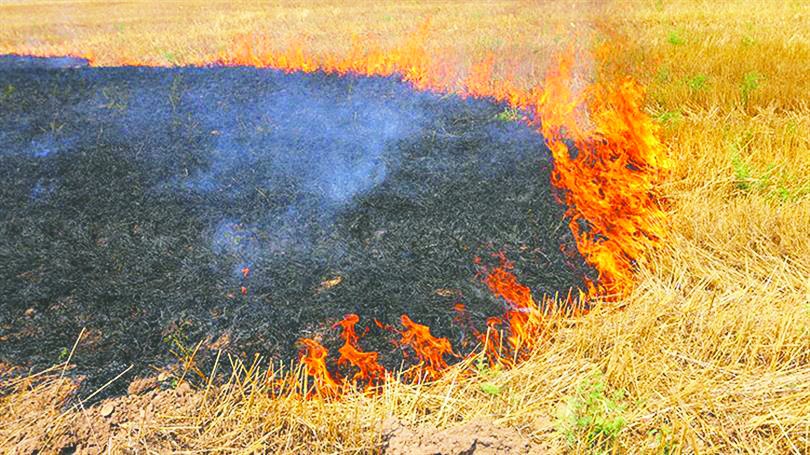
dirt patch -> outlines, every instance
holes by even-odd
[[[185,383],[172,390],[159,390],[156,379],[144,378],[131,382],[129,390],[135,393],[106,400],[87,408],[78,405],[78,413],[64,409],[64,405],[77,390],[79,384],[68,379],[54,379],[33,387],[29,392],[12,396],[3,406],[6,431],[0,430],[0,445],[11,449],[11,454],[52,453],[100,454],[105,452],[111,447],[133,447],[139,445],[139,437],[144,431],[146,425],[152,424],[160,417],[195,409],[200,403],[203,394],[195,392]],[[164,447],[171,447],[171,441],[164,441]]]
[[[301,440],[272,443],[266,440],[285,426],[277,411],[285,412],[273,406],[260,405],[261,411],[257,414],[255,404],[232,402],[233,405],[211,412],[214,397],[230,396],[220,388],[196,390],[185,381],[175,388],[166,389],[167,382],[157,377],[139,378],[128,384],[128,394],[105,399],[93,405],[79,399],[80,381],[56,373],[0,383],[0,445],[2,453],[21,454],[47,453],[92,454],[146,451],[160,453],[216,447],[246,448],[262,446],[271,453],[320,453],[333,450],[326,446],[309,445]],[[445,430],[428,425],[416,427],[406,426],[393,417],[381,422],[375,417],[359,430],[364,433],[356,446],[362,453],[413,454],[548,454],[547,447],[531,443],[528,436],[515,429],[498,425],[491,419],[477,419]],[[252,423],[261,425],[261,430],[248,425],[243,430],[248,433],[245,438],[240,438],[241,430],[234,432],[233,422],[241,422],[245,415],[259,416]],[[296,438],[322,438],[324,430],[302,427]],[[349,437],[356,431],[342,426],[338,431]],[[530,424],[533,433],[544,425]],[[234,413],[241,415],[234,420]]]
[[[383,426],[384,453],[391,455],[448,455],[452,454],[467,455],[544,453],[539,448],[531,446],[528,440],[515,429],[498,427],[489,419],[477,419],[453,428],[440,431],[432,426],[423,426],[416,428],[410,428],[395,419],[388,419]]]

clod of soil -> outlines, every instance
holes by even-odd
[[[498,428],[490,419],[477,419],[456,427],[440,431],[431,426],[424,426],[416,428],[410,428],[395,419],[387,419],[383,425],[384,454],[391,455],[494,455],[537,453],[541,452],[532,449],[528,441],[515,430],[507,428]]]

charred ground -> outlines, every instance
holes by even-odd
[[[261,353],[278,360],[294,357],[298,337],[321,337],[332,350],[339,344],[331,324],[350,311],[361,315],[361,326],[372,328],[361,344],[367,350],[379,350],[386,366],[398,366],[403,356],[390,342],[394,336],[373,327],[373,318],[395,326],[403,312],[460,347],[470,335],[452,324],[454,303],[463,302],[481,328],[484,317],[501,314],[504,306],[481,284],[476,256],[493,263],[492,254],[503,250],[522,281],[540,295],[578,288],[591,272],[578,255],[549,181],[552,164],[541,135],[504,115],[505,107],[492,102],[417,92],[396,79],[293,73],[247,68],[88,68],[81,61],[0,57],[0,361],[41,368],[61,359],[84,327],[88,331],[74,356],[78,372],[91,378],[87,386],[102,384],[132,363],[135,375],[171,361],[170,345],[229,335],[219,346],[238,353]]]

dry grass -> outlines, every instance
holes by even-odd
[[[562,321],[550,330],[551,341],[538,349],[533,358],[513,370],[463,375],[460,367],[435,384],[419,386],[389,383],[380,395],[351,394],[337,402],[270,397],[258,371],[248,371],[221,388],[211,388],[203,401],[167,412],[118,434],[111,445],[214,451],[232,449],[277,452],[365,452],[377,447],[381,421],[391,415],[411,424],[430,423],[443,428],[479,416],[492,416],[498,424],[517,427],[537,445],[556,451],[586,452],[598,449],[634,453],[809,453],[810,447],[810,114],[807,63],[810,59],[810,7],[803,1],[721,2],[650,0],[612,3],[534,2],[364,2],[360,4],[284,2],[269,7],[257,2],[214,2],[130,3],[113,6],[93,1],[3,3],[0,7],[0,52],[79,53],[93,55],[100,64],[132,59],[164,64],[202,62],[228,47],[239,33],[265,33],[281,46],[303,40],[312,49],[329,49],[350,42],[352,35],[369,36],[377,43],[397,43],[427,17],[432,17],[432,50],[471,59],[487,50],[496,50],[503,64],[519,59],[519,73],[526,84],[538,83],[551,53],[568,35],[609,46],[595,46],[600,78],[632,73],[649,88],[648,112],[659,118],[675,168],[664,190],[669,206],[669,240],[639,265],[638,286],[619,308],[605,306],[580,319]],[[608,392],[626,390],[621,413],[627,424],[613,440],[595,448],[587,440],[590,427],[567,434],[555,423],[558,412],[589,378],[602,383]],[[18,386],[16,393],[0,398],[6,425],[0,425],[0,445],[21,428],[37,428],[36,436],[64,434],[83,417],[78,410],[59,417],[58,405],[63,396],[51,398],[53,381],[39,387]],[[500,393],[487,393],[480,388],[485,382],[496,386]]]

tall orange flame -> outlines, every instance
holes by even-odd
[[[657,188],[670,166],[664,148],[657,136],[657,127],[641,107],[643,88],[629,78],[612,85],[593,85],[581,100],[576,97],[569,86],[572,75],[572,58],[567,56],[547,75],[544,89],[536,105],[541,123],[541,130],[554,157],[553,184],[565,192],[566,216],[570,218],[569,226],[576,238],[578,250],[599,273],[598,284],[592,284],[591,293],[599,292],[608,297],[619,297],[633,287],[633,265],[646,250],[659,244],[663,236],[663,211],[657,202]],[[576,117],[577,110],[583,103],[587,106],[592,127],[584,129]],[[573,141],[574,149],[569,149],[565,139]]]

